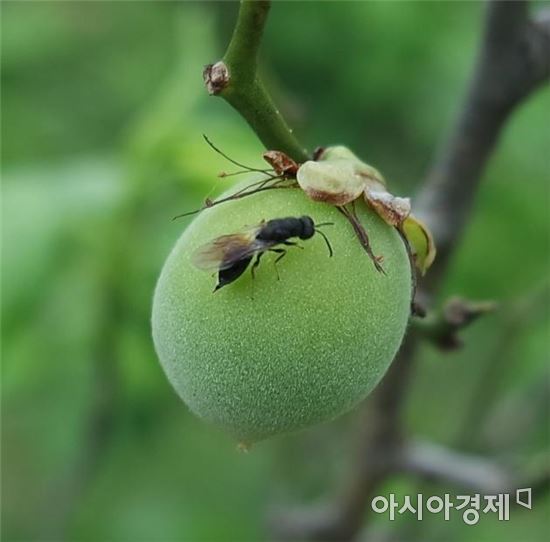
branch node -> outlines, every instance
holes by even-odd
[[[490,312],[494,311],[497,306],[496,302],[488,301],[471,301],[458,297],[454,297],[448,300],[441,311],[428,316],[424,321],[415,321],[414,325],[424,337],[429,340],[441,350],[446,351],[455,350],[462,347],[463,343],[458,333],[478,318]]]
[[[226,65],[223,61],[219,61],[213,64],[208,64],[203,71],[203,79],[207,90],[210,95],[219,95],[229,84],[230,78],[228,69]]]
[[[456,328],[460,328],[465,327],[479,317],[495,310],[498,305],[493,301],[474,301],[468,300],[458,297],[453,297],[447,301],[443,310],[445,321],[450,325]]]

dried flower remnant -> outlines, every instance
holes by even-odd
[[[294,188],[298,186],[295,179],[295,176],[299,166],[296,162],[280,151],[268,151],[264,153],[263,157],[272,167],[272,169],[263,169],[251,167],[243,164],[230,157],[221,150],[205,135],[203,135],[204,140],[215,152],[219,154],[229,162],[242,169],[231,173],[222,172],[218,175],[220,178],[231,177],[245,173],[257,173],[263,176],[263,178],[248,185],[227,197],[214,200],[207,198],[202,208],[176,215],[173,220],[180,218],[197,214],[204,210],[226,202],[244,198],[244,197],[264,191],[281,188]]]
[[[373,260],[378,270],[381,256],[374,257],[364,229],[356,220],[353,204],[361,195],[368,205],[388,224],[398,229],[406,240],[416,266],[423,275],[434,260],[436,251],[432,235],[424,224],[411,214],[410,198],[396,197],[387,190],[386,183],[379,171],[362,161],[346,147],[337,146],[325,149],[319,153],[317,161],[308,161],[301,165],[296,176],[299,185],[310,198],[316,201],[322,201],[339,207],[352,224],[362,244]],[[344,207],[351,203],[351,210]]]
[[[295,178],[300,165],[281,151],[266,151],[263,155],[264,160],[271,165],[277,176],[282,176],[290,178]]]
[[[340,160],[322,162],[308,161],[300,166],[297,173],[298,183],[309,198],[313,200],[338,206],[342,206],[358,199],[364,190],[365,182],[363,178],[356,170],[352,162]]]
[[[286,188],[301,188],[311,200],[335,205],[352,226],[361,245],[372,260],[375,268],[383,274],[383,255],[376,255],[371,246],[368,234],[357,215],[355,204],[361,196],[371,209],[389,225],[398,230],[404,242],[412,264],[423,275],[433,262],[436,252],[432,235],[426,226],[411,213],[411,203],[409,198],[395,196],[388,191],[385,180],[378,170],[362,161],[351,151],[343,146],[321,148],[315,152],[315,159],[300,164],[281,151],[266,151],[263,155],[264,160],[269,163],[272,169],[267,170],[248,167],[230,158],[205,137],[206,142],[227,160],[243,169],[234,173],[220,175],[225,177],[247,172],[256,172],[262,174],[264,178],[249,185],[228,197],[212,201],[206,201],[202,208],[176,217],[191,215],[224,202],[238,199],[267,190]]]

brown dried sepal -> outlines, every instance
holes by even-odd
[[[394,196],[386,191],[374,191],[367,188],[364,193],[364,197],[366,201],[385,222],[390,225],[396,227],[400,227],[406,218],[410,215],[411,209],[410,199]]]
[[[263,155],[264,160],[274,169],[276,175],[291,178],[295,178],[300,165],[283,152],[270,150],[272,151],[266,151]]]

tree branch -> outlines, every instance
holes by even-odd
[[[422,319],[413,319],[411,324],[423,338],[432,342],[435,346],[444,351],[453,350],[462,347],[462,341],[459,335],[460,331],[468,326],[478,318],[494,310],[497,305],[493,302],[487,301],[475,302],[457,297],[453,297],[447,301],[441,310],[432,312]]]
[[[473,77],[464,104],[449,138],[439,154],[419,194],[417,212],[428,224],[436,237],[439,255],[422,286],[425,295],[432,296],[441,284],[453,250],[464,228],[481,176],[506,121],[513,109],[550,75],[550,43],[547,17],[532,21],[527,18],[527,2],[494,2],[489,2],[481,47]],[[359,442],[359,453],[350,479],[341,496],[329,507],[322,508],[323,514],[294,512],[279,523],[275,532],[278,539],[331,540],[348,541],[355,537],[364,523],[369,501],[389,474],[400,469],[396,460],[402,449],[403,420],[402,413],[414,368],[414,356],[419,340],[418,333],[409,333],[399,354],[381,383],[364,405],[366,429]]]
[[[474,73],[464,104],[449,138],[441,150],[417,199],[419,213],[431,228],[435,235],[438,248],[438,256],[430,276],[431,282],[438,281],[449,260],[449,254],[462,232],[473,202],[479,181],[489,157],[510,114],[534,89],[547,80],[550,74],[550,33],[546,17],[534,20],[528,20],[528,3],[524,1],[493,1],[488,3],[484,34]]]
[[[364,524],[366,505],[374,497],[379,486],[396,468],[401,453],[402,435],[401,412],[413,367],[411,359],[417,345],[418,334],[411,333],[403,345],[384,378],[361,408],[362,433],[358,435],[358,443],[354,465],[347,481],[334,502],[328,505],[324,504],[301,510],[295,508],[284,512],[279,511],[270,517],[270,526],[276,540],[313,540],[342,542],[352,540]]]
[[[505,491],[513,485],[513,477],[509,470],[485,458],[458,452],[437,444],[420,441],[416,441],[408,444],[403,450],[403,454],[400,466],[402,470],[428,480],[452,485],[464,490],[489,494],[497,493]]]
[[[531,488],[533,497],[538,497],[550,490],[550,472],[547,465],[533,473],[514,472],[512,468],[506,467],[484,457],[458,452],[430,442],[416,441],[404,446],[400,466],[401,470],[422,478],[428,481],[451,485],[470,493],[493,494],[514,494],[516,489]]]
[[[273,102],[258,74],[257,63],[258,53],[266,21],[270,7],[270,0],[241,0],[237,24],[223,60],[207,66],[202,74],[209,94],[221,96],[242,115],[268,150],[275,150],[283,152],[298,162],[305,162],[308,158],[307,153],[298,142]]]

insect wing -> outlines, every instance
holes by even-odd
[[[212,270],[216,269],[221,270],[229,268],[237,262],[252,255],[262,247],[261,243],[255,239],[255,231],[232,234],[221,236],[198,248],[192,257],[192,262],[197,268],[205,270]]]

